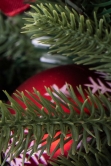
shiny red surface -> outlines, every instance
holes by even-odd
[[[14,16],[24,11],[30,7],[30,5],[29,4],[25,4],[24,1],[25,0],[0,0],[0,9],[5,15],[10,16]]]

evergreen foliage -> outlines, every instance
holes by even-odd
[[[8,105],[0,100],[0,153],[3,154],[9,149],[3,162],[3,156],[0,160],[2,166],[9,163],[5,162],[9,156],[11,161],[22,153],[23,153],[23,166],[25,159],[26,153],[29,149],[28,144],[33,141],[35,142],[30,148],[31,152],[29,158],[40,149],[41,151],[40,157],[46,148],[47,153],[51,158],[49,162],[52,166],[95,166],[111,166],[111,160],[110,156],[111,152],[111,95],[99,93],[93,95],[90,89],[86,90],[82,90],[81,86],[77,89],[83,101],[79,100],[71,86],[67,85],[71,97],[70,101],[62,92],[58,92],[53,89],[47,88],[46,89],[49,94],[54,101],[54,104],[45,98],[34,88],[34,93],[26,92],[35,102],[33,102],[22,92],[18,92],[14,95],[25,104],[26,109],[23,109],[5,90],[4,92],[10,102]],[[27,17],[18,24],[17,20],[22,18],[23,16],[12,18],[7,18],[1,14],[0,21],[0,60],[11,63],[10,73],[11,75],[16,68],[28,67],[36,66],[41,54],[36,57],[31,55],[35,55],[37,50],[32,46],[29,39],[31,34],[33,38],[45,36],[49,36],[49,40],[43,40],[40,42],[51,44],[50,53],[54,54],[59,53],[65,56],[71,57],[74,63],[86,65],[91,69],[95,69],[97,71],[103,71],[109,76],[106,78],[111,80],[111,61],[110,59],[111,49],[110,45],[111,41],[111,29],[110,25],[111,19],[111,0],[54,0],[56,1],[48,0],[37,0],[34,6],[31,6],[34,10],[27,13]],[[73,140],[73,142],[67,157],[64,157],[64,146],[69,140]],[[59,143],[54,149],[53,153],[50,154],[50,149],[51,143],[59,139]],[[55,161],[53,158],[54,153],[59,149],[61,149],[61,154]],[[25,34],[19,34],[24,22],[25,24],[23,30]],[[61,105],[68,109],[70,113],[65,113]],[[10,113],[10,109],[15,111],[15,115]],[[44,134],[48,134],[47,139],[43,139]],[[60,132],[59,136],[54,137],[59,130]],[[38,67],[39,69],[43,67],[39,62]],[[41,108],[34,103],[40,103]],[[44,145],[40,147],[37,146],[42,143],[44,143]],[[68,134],[72,134],[67,139],[66,135]],[[12,78],[10,74],[7,80]],[[6,73],[10,69],[6,68]],[[24,132],[28,129],[27,133]]]
[[[80,86],[78,89],[78,91],[83,101],[79,101],[78,97],[71,86],[67,85],[68,91],[71,97],[71,100],[67,99],[67,98],[62,92],[58,92],[53,89],[53,91],[49,88],[45,88],[51,97],[54,101],[54,104],[42,96],[40,94],[35,88],[33,94],[27,91],[30,97],[32,97],[37,103],[41,104],[42,108],[39,107],[21,92],[17,91],[14,95],[25,104],[26,108],[25,111],[5,90],[5,94],[6,94],[11,104],[6,104],[1,101],[0,104],[0,110],[1,114],[0,121],[0,141],[1,143],[0,152],[4,152],[9,148],[6,158],[10,156],[10,161],[16,157],[21,153],[24,155],[23,160],[23,164],[24,162],[26,153],[29,149],[28,146],[33,140],[35,144],[30,147],[31,155],[41,149],[41,156],[45,148],[47,149],[47,153],[52,159],[54,154],[60,147],[62,156],[64,153],[63,146],[70,140],[74,140],[71,147],[70,151],[68,152],[70,157],[77,163],[81,162],[76,158],[82,158],[87,161],[83,161],[88,164],[88,161],[92,158],[90,165],[95,164],[94,159],[97,163],[110,164],[109,160],[104,154],[105,150],[109,156],[109,151],[105,147],[107,145],[110,151],[111,141],[111,127],[110,129],[111,121],[111,101],[107,99],[105,95],[98,93],[98,95],[93,95],[90,89],[84,92]],[[59,143],[54,149],[50,155],[50,147],[52,142],[59,139]],[[65,113],[61,106],[61,104],[68,108],[70,112],[69,113]],[[8,109],[14,110],[16,114],[11,114]],[[44,145],[38,148],[38,144],[45,142]],[[58,136],[54,137],[57,131],[61,131]],[[43,139],[44,134],[48,134],[47,139]],[[72,134],[67,139],[66,134]],[[25,129],[29,129],[27,133],[25,133]],[[64,157],[63,157],[60,162],[64,161]],[[86,156],[83,158],[83,157],[86,152]],[[80,147],[78,150],[78,144]],[[95,154],[95,159],[93,157]]]
[[[69,157],[67,158],[63,156],[59,156],[58,159],[59,160],[55,160],[48,162],[51,163],[52,166],[69,166],[67,165],[72,166],[95,166],[93,165],[98,166],[106,165],[109,166],[111,165],[110,157],[111,151],[111,147],[106,147],[106,146],[105,144],[102,148],[102,151],[101,152],[96,149],[95,147],[90,147],[89,145],[90,152],[88,154],[83,152],[77,153],[77,154],[73,156],[74,155],[69,155]]]
[[[33,46],[30,39],[30,35],[25,34],[21,34],[20,32],[23,25],[24,21],[22,18],[26,16],[24,14],[18,15],[20,16],[11,17],[9,18],[4,15],[1,12],[0,14],[0,98],[6,100],[6,98],[4,94],[2,92],[3,89],[6,89],[10,94],[24,81],[28,78],[35,73],[36,73],[50,67],[50,66],[40,63],[40,58],[47,50],[38,49]]]
[[[93,69],[100,71],[105,72],[110,76],[111,72],[109,66],[111,65],[110,60],[111,49],[110,47],[111,37],[111,33],[110,29],[109,24],[107,24],[105,17],[100,19],[101,20],[97,21],[96,14],[94,14],[94,20],[88,19],[90,18],[85,18],[84,15],[80,15],[73,9],[71,9],[66,6],[64,7],[60,5],[42,4],[42,3],[36,7],[32,6],[33,9],[34,7],[35,12],[29,12],[28,14],[28,18],[26,18],[27,23],[25,24],[24,31],[25,33],[29,33],[29,32],[33,33],[33,38],[44,36],[49,36],[49,39],[41,42],[46,43],[47,43],[51,45],[51,49],[50,53],[60,53],[64,55],[71,56],[73,57],[73,61],[78,64],[90,65],[90,68]]]
[[[57,0],[53,1],[49,0],[45,0],[41,1],[42,0],[37,0],[36,3],[44,3],[59,4],[63,6],[67,5],[71,8],[73,8],[80,14],[82,14],[86,16],[87,17],[91,17],[89,18],[93,19],[93,13],[96,12],[97,18],[98,20],[104,16],[107,20],[108,24],[109,23],[111,22],[111,1],[109,0]]]

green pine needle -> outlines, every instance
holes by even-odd
[[[47,43],[51,45],[50,49],[51,49],[50,53],[57,53],[68,56],[71,56],[74,62],[78,64],[90,65],[90,69],[94,69],[100,71],[108,73],[110,75],[111,71],[109,67],[110,65],[111,67],[110,59],[111,49],[110,44],[111,38],[111,34],[109,26],[106,22],[105,18],[102,18],[98,21],[96,17],[96,14],[94,14],[94,21],[90,20],[89,18],[85,18],[83,15],[79,15],[74,9],[71,9],[66,6],[61,6],[57,4],[53,5],[46,3],[45,5],[41,3],[42,4],[35,6],[37,7],[33,6],[31,7],[36,11],[34,12],[29,12],[28,14],[28,18],[25,19],[26,21],[25,27],[23,29],[24,33],[30,33],[30,31],[33,35],[32,38],[34,38],[44,36],[49,36],[49,39],[40,41],[43,43]]]
[[[82,100],[78,102],[78,97],[74,92],[73,88],[67,84],[68,93],[71,94],[71,99],[66,98],[62,92],[56,92],[54,89],[54,93],[50,88],[46,88],[49,94],[54,101],[54,104],[45,98],[34,88],[34,94],[27,92],[33,100],[26,97],[23,92],[18,92],[14,95],[20,99],[25,105],[27,109],[23,109],[5,90],[4,92],[8,98],[11,104],[6,104],[1,101],[0,104],[1,117],[0,118],[0,142],[2,143],[0,148],[0,152],[5,152],[8,147],[10,149],[7,155],[11,160],[18,156],[19,154],[23,153],[24,157],[23,158],[23,164],[25,157],[26,153],[30,148],[31,152],[30,156],[35,152],[41,150],[41,156],[45,148],[47,150],[47,154],[53,157],[54,153],[59,149],[61,149],[61,154],[64,155],[64,149],[63,151],[64,144],[70,140],[74,140],[70,149],[69,154],[74,155],[81,155],[81,147],[79,152],[77,148],[80,143],[86,154],[86,155],[90,153],[90,147],[93,148],[94,146],[97,151],[101,153],[104,144],[109,147],[111,146],[111,127],[110,129],[111,122],[110,109],[111,103],[109,99],[105,95],[98,93],[98,95],[93,95],[90,89],[84,93],[81,87],[77,88]],[[52,154],[50,154],[50,147],[53,141],[58,140],[59,138],[59,143],[54,149]],[[60,106],[64,104],[64,108],[69,108],[69,113],[63,112],[65,110]],[[34,104],[33,99],[34,101],[35,99],[37,103],[41,104],[41,108]],[[27,147],[32,141],[36,142],[31,147]],[[11,114],[9,111],[9,108],[15,111],[15,114]],[[44,134],[48,134],[47,140],[43,140]],[[43,141],[45,144],[38,148],[38,145],[42,143]],[[60,133],[58,136],[54,137],[58,130]],[[71,134],[70,137],[66,137],[67,134]],[[27,128],[29,132],[24,133]],[[11,143],[8,142],[12,139]],[[86,140],[90,138],[90,141]],[[77,113],[79,110],[79,114]]]
[[[77,154],[73,156],[74,155],[69,155],[69,157],[65,158],[67,157],[62,156],[58,157],[59,158],[48,162],[53,166],[68,166],[66,165],[73,166],[95,166],[93,165],[98,166],[105,165],[109,166],[111,165],[110,163],[110,159],[111,147],[106,147],[106,145],[103,145],[102,150],[101,152],[100,152],[93,147],[90,147],[89,145],[90,152],[87,154],[83,152],[78,152]]]

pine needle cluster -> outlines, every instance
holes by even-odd
[[[54,89],[46,88],[46,90],[54,101],[54,104],[45,98],[34,88],[32,93],[26,91],[28,95],[32,98],[32,102],[23,92],[18,92],[14,94],[19,100],[25,104],[26,110],[5,91],[4,92],[11,104],[7,104],[1,101],[0,102],[0,153],[4,153],[9,149],[3,162],[1,161],[2,166],[3,166],[9,157],[12,160],[22,153],[23,157],[22,166],[24,163],[27,151],[30,151],[29,158],[38,151],[41,151],[39,158],[40,158],[45,149],[50,157],[48,162],[53,166],[60,166],[64,165],[75,166],[111,166],[111,156],[110,158],[111,150],[111,98],[109,94],[101,94],[98,90],[98,94],[93,94],[90,89],[83,90],[81,86],[77,89],[82,101],[79,100],[70,84],[66,86],[71,97],[70,101],[60,90],[59,92]],[[74,63],[88,65],[90,69],[107,73],[107,79],[111,80],[111,57],[110,59],[111,49],[110,45],[111,41],[110,15],[111,11],[110,9],[111,1],[99,0],[90,1],[86,0],[73,1],[69,0],[58,0],[54,1],[48,0],[43,0],[42,3],[38,0],[32,8],[35,10],[27,12],[27,18],[25,18],[25,25],[22,29],[23,33],[30,33],[33,38],[45,36],[49,37],[48,39],[40,42],[52,45],[50,47],[50,53],[55,54],[60,54],[71,57]],[[67,157],[64,156],[64,145],[72,139],[72,144]],[[55,140],[59,140],[58,144],[54,148],[53,153],[50,153],[50,149],[51,145]],[[59,148],[61,151],[61,155],[56,160],[52,157]],[[61,105],[68,109],[70,113],[65,113]],[[15,111],[15,115],[10,113],[10,109]],[[34,144],[29,148],[29,144],[34,140]],[[61,131],[59,135],[55,137],[57,131]],[[46,139],[42,139],[46,133],[48,135]],[[36,105],[35,102],[42,106],[41,108]],[[44,143],[43,146],[39,147],[40,143]],[[2,42],[6,40],[5,38],[1,38]],[[71,136],[66,137],[67,133]],[[6,55],[10,55],[8,51]],[[25,133],[26,129],[29,131]],[[1,48],[4,49],[5,45]],[[79,113],[78,115],[77,109]]]
[[[24,28],[23,29],[25,33],[30,33],[30,31],[33,35],[32,38],[34,38],[43,36],[47,36],[50,38],[41,42],[49,44],[51,45],[50,50],[51,48],[50,53],[58,53],[67,56],[71,56],[74,62],[74,63],[86,65],[90,65],[90,69],[93,69],[99,71],[105,72],[109,74],[109,78],[110,80],[110,73],[111,75],[110,66],[111,66],[110,61],[111,47],[110,49],[111,35],[110,27],[109,25],[104,17],[98,20],[97,17],[96,12],[93,13],[93,19],[87,18],[83,15],[79,14],[72,8],[71,9],[67,6],[65,6],[57,4],[41,3],[42,4],[37,4],[37,6],[32,6],[32,8],[36,11],[28,13],[28,18],[26,18],[26,23]]]
[[[1,117],[0,126],[0,139],[1,145],[0,152],[5,152],[8,148],[9,150],[5,159],[2,166],[9,157],[11,161],[21,153],[23,153],[23,166],[25,159],[26,153],[29,149],[30,151],[29,159],[33,153],[37,153],[37,151],[41,150],[39,157],[42,155],[45,149],[47,150],[47,153],[52,159],[48,162],[54,165],[53,156],[56,151],[60,148],[61,150],[61,155],[64,155],[64,146],[68,141],[73,140],[71,147],[68,153],[68,158],[61,157],[57,161],[58,164],[64,163],[65,165],[70,164],[74,166],[78,165],[82,166],[83,165],[91,166],[95,164],[100,166],[103,165],[110,165],[110,159],[111,145],[111,130],[110,126],[111,120],[111,110],[110,112],[111,105],[111,101],[106,98],[110,96],[106,96],[98,92],[98,95],[93,95],[90,89],[83,91],[80,85],[78,89],[79,94],[82,98],[83,102],[79,100],[71,86],[67,85],[68,91],[71,97],[71,100],[67,99],[67,98],[62,92],[58,92],[53,89],[53,93],[50,88],[45,88],[55,102],[53,103],[45,98],[34,88],[34,94],[27,91],[30,97],[38,103],[42,105],[42,109],[35,104],[29,98],[25,96],[23,92],[18,92],[14,94],[17,98],[25,104],[26,108],[25,111],[6,91],[4,92],[8,98],[11,104],[6,104],[1,101],[0,104]],[[59,140],[58,145],[54,149],[52,154],[50,151],[51,143],[56,140]],[[63,108],[62,110],[61,105],[62,104],[69,109],[70,113],[65,113]],[[15,114],[10,114],[9,109],[15,110]],[[34,144],[28,149],[28,145],[34,140]],[[48,138],[43,140],[44,134],[48,134]],[[54,137],[58,130],[60,133],[58,136]],[[45,141],[44,145],[38,148],[39,144],[43,143]],[[67,133],[71,135],[67,139],[66,137]],[[25,129],[29,129],[27,133],[25,133]],[[77,109],[80,113],[78,114]],[[77,148],[79,144],[79,149]],[[89,112],[84,111],[88,110]]]

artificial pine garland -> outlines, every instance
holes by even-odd
[[[54,96],[51,90],[47,87],[47,91],[55,102],[55,104],[53,104],[42,97],[40,93],[34,89],[35,94],[39,97],[39,101],[36,97],[36,101],[40,103],[43,107],[41,110],[22,93],[14,94],[27,106],[27,110],[24,112],[23,108],[6,92],[5,93],[12,104],[6,104],[1,101],[0,104],[0,120],[0,129],[1,127],[0,139],[1,145],[0,152],[5,152],[9,145],[10,150],[2,164],[3,166],[8,156],[12,160],[20,154],[24,149],[23,165],[29,142],[34,140],[36,143],[31,147],[32,151],[31,155],[39,149],[42,153],[46,148],[49,153],[50,146],[50,143],[54,141],[54,135],[57,131],[61,131],[59,138],[61,138],[57,148],[61,148],[62,153],[65,142],[63,139],[68,132],[72,135],[69,139],[73,139],[74,141],[70,150],[68,158],[61,156],[56,160],[51,159],[49,162],[54,166],[64,165],[77,166],[91,166],[95,165],[98,166],[105,165],[110,166],[111,140],[111,114],[110,110],[111,104],[110,96],[106,94],[104,95],[99,92],[94,96],[89,88],[87,92],[87,97],[85,96],[81,87],[77,89],[84,101],[80,103],[71,86],[67,86],[72,100],[76,101],[76,105],[69,100],[61,92],[53,91],[63,100],[60,100]],[[85,0],[73,1],[68,0],[64,1],[60,0],[52,1],[45,0],[42,5],[38,3],[37,7],[32,7],[36,10],[33,12],[29,12],[29,18],[26,18],[27,23],[24,29],[28,32],[34,32],[34,37],[49,36],[50,39],[43,42],[51,44],[51,53],[60,53],[64,55],[73,55],[74,62],[81,64],[90,65],[91,68],[105,72],[109,75],[108,79],[111,79],[110,58],[111,51],[110,46],[111,39],[110,24],[110,9],[111,1],[104,1],[95,0],[94,2]],[[37,149],[38,145],[41,143],[44,133],[48,133],[48,138],[46,144]],[[64,113],[60,106],[63,101],[70,111],[70,114]],[[80,110],[80,114],[77,114],[73,108],[74,106]],[[14,109],[16,114],[12,115],[9,111],[9,109]],[[89,114],[85,113],[84,109],[89,109]],[[28,129],[28,133],[24,135],[24,129]],[[81,141],[81,146],[77,151],[77,146]],[[11,138],[14,138],[12,143],[8,145]],[[48,109],[48,113],[44,112],[44,108]],[[88,137],[91,137],[90,141],[86,141]],[[34,98],[33,94],[27,92]],[[55,147],[54,153],[57,149]],[[91,14],[89,12],[91,8]],[[40,130],[41,132],[36,132]]]
[[[98,20],[96,16],[96,13],[94,13],[93,20],[77,13],[74,9],[71,9],[66,6],[55,4],[47,4],[49,3],[44,4],[40,3],[42,4],[35,6],[37,7],[33,6],[31,7],[34,8],[35,12],[29,12],[28,14],[28,18],[26,18],[26,23],[24,28],[24,32],[27,33],[31,32],[33,34],[32,38],[34,38],[43,36],[47,36],[50,38],[48,39],[43,41],[43,40],[40,42],[46,43],[51,45],[50,49],[51,49],[50,53],[60,53],[67,56],[72,56],[74,62],[78,64],[90,65],[90,68],[96,70],[100,71],[105,72],[110,75],[111,72],[109,67],[111,64],[109,59],[110,59],[111,48],[109,47],[111,40],[111,34],[109,25],[106,20],[105,17]]]
[[[1,120],[0,125],[1,131],[0,142],[2,142],[0,150],[0,153],[4,152],[9,149],[3,164],[9,156],[11,161],[21,153],[23,153],[23,166],[24,162],[26,153],[30,148],[31,152],[29,156],[41,149],[40,157],[44,151],[44,149],[47,149],[47,153],[52,157],[51,161],[54,165],[53,158],[54,153],[60,148],[62,153],[64,154],[63,148],[66,142],[72,139],[73,141],[71,148],[69,152],[69,160],[61,156],[56,163],[63,163],[67,160],[70,166],[71,161],[74,166],[80,164],[80,166],[84,165],[91,166],[95,164],[95,162],[98,166],[105,165],[110,165],[110,157],[109,157],[111,149],[111,131],[110,127],[111,123],[111,117],[110,110],[111,102],[106,98],[109,97],[98,92],[98,95],[93,95],[90,89],[86,90],[87,96],[83,91],[81,87],[78,88],[78,91],[82,98],[83,102],[79,100],[71,86],[67,85],[68,91],[71,97],[71,100],[68,100],[66,96],[62,92],[58,92],[53,89],[56,95],[53,94],[52,90],[48,88],[47,91],[50,95],[54,101],[54,104],[42,96],[40,94],[35,88],[34,91],[34,95],[28,91],[27,93],[35,100],[44,107],[41,109],[36,105],[27,97],[25,96],[23,92],[18,92],[14,95],[25,104],[27,108],[25,111],[7,92],[5,92],[11,104],[6,104],[0,101],[1,113]],[[54,149],[53,153],[50,154],[50,147],[52,142],[59,139],[58,145]],[[61,103],[70,110],[70,113],[65,113],[61,107]],[[46,132],[48,135],[47,139],[41,140]],[[13,109],[15,112],[15,114],[11,114],[8,109]],[[28,149],[28,145],[34,140],[34,144]],[[60,132],[59,136],[55,137],[54,136],[57,131],[61,131]],[[42,143],[45,142],[45,144],[38,149],[38,145]],[[67,134],[71,134],[71,136],[67,138],[63,141]],[[77,148],[78,144],[82,144],[78,150]],[[89,114],[84,111],[85,109],[89,110]],[[28,128],[28,133],[23,132]],[[77,108],[80,112],[80,114],[77,113]],[[59,100],[56,96],[60,96]],[[47,112],[44,110],[47,109]]]

